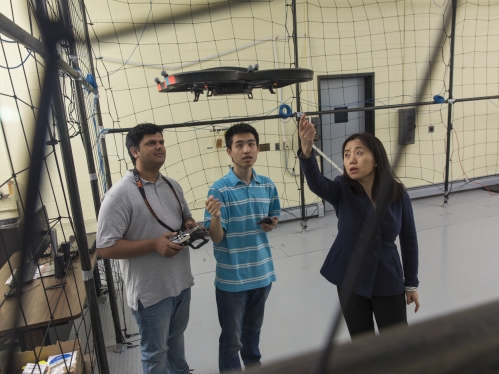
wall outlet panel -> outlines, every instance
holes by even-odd
[[[291,145],[289,141],[285,141],[283,144],[284,149],[290,149],[291,147]]]
[[[264,144],[260,144],[260,150],[261,152],[266,151],[270,151],[270,143],[262,143]]]
[[[416,112],[415,108],[407,108],[398,110],[399,118],[399,125],[398,144],[401,145],[415,144],[415,138],[416,116]]]
[[[275,143],[275,149],[276,151],[280,151],[280,143]]]

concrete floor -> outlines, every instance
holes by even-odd
[[[408,307],[409,324],[413,324],[490,301],[499,299],[499,234],[499,196],[491,196],[483,190],[473,190],[452,195],[449,208],[442,208],[443,196],[413,200],[420,252],[419,289],[421,308],[416,315],[413,306]],[[265,320],[261,337],[262,362],[271,363],[322,347],[329,332],[333,314],[339,307],[335,287],[321,277],[319,270],[337,232],[334,211],[323,217],[309,220],[309,234],[302,234],[299,222],[284,222],[270,234],[277,277],[267,303]],[[187,361],[197,374],[218,373],[218,338],[220,330],[217,318],[213,280],[215,266],[210,243],[198,251],[191,250],[192,266],[196,284],[192,290],[191,315],[185,338]],[[109,365],[112,373],[141,373],[140,347],[130,348],[120,353],[113,353],[114,337],[109,303],[101,305],[101,316],[107,344]],[[137,327],[127,306],[124,307],[128,333],[137,333]],[[342,325],[336,339],[339,343],[350,341],[346,326]],[[134,344],[139,344],[139,335],[127,339]]]

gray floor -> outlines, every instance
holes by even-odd
[[[408,309],[409,324],[413,324],[499,298],[499,216],[499,196],[491,196],[481,189],[455,194],[451,199],[449,208],[442,208],[443,196],[413,200],[420,251],[419,289],[421,310],[415,315],[412,306]],[[339,307],[335,288],[320,276],[319,270],[337,231],[334,212],[309,221],[309,234],[301,234],[301,229],[298,222],[289,222],[282,224],[270,234],[277,277],[267,303],[265,319],[261,339],[262,362],[270,363],[323,347],[333,313]],[[214,261],[210,244],[199,250],[192,252],[192,267],[196,283],[192,291],[191,313],[190,322],[186,334],[186,355],[191,368],[195,368],[195,374],[206,374],[217,373],[217,356],[219,328],[216,311],[214,285]],[[114,335],[109,307],[108,303],[101,305],[101,313],[108,351],[109,364],[112,373],[141,373],[140,347],[127,349],[121,353],[113,353]],[[125,308],[128,333],[137,333],[137,327],[127,307]],[[348,333],[343,325],[336,339],[342,343],[349,342]],[[139,344],[139,336],[128,339],[135,344]]]

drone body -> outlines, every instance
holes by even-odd
[[[257,88],[268,89],[271,93],[275,93],[274,90],[280,88],[293,84],[309,81],[313,79],[313,70],[299,68],[291,69],[282,69],[258,70],[258,66],[256,63],[254,67],[250,65],[248,68],[232,67],[221,67],[168,75],[165,71],[161,72],[165,79],[163,83],[157,78],[155,79],[157,86],[159,92],[192,92],[194,95],[194,101],[198,101],[200,95],[207,91],[207,97],[223,95],[246,94],[251,100],[253,89]]]

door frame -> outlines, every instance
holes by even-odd
[[[318,108],[320,112],[322,110],[321,99],[321,81],[328,79],[349,78],[364,78],[364,84],[365,90],[364,95],[365,101],[365,107],[370,107],[374,106],[375,92],[375,86],[374,82],[375,72],[370,72],[368,73],[348,74],[326,75],[321,75],[317,76],[318,98]],[[365,132],[375,135],[375,118],[373,110],[366,110],[365,113]],[[370,103],[366,102],[371,99]],[[321,119],[322,124],[322,115],[320,115]]]
[[[375,106],[375,86],[374,81],[375,72],[368,72],[370,73],[346,74],[324,75],[317,76],[318,98],[318,107],[320,112],[322,110],[321,97],[321,82],[328,79],[349,78],[364,78],[364,85],[365,89],[364,94],[365,103],[364,107],[370,107]],[[375,116],[373,110],[365,110],[365,132],[375,135]],[[323,144],[322,133],[322,116],[321,114],[318,129],[319,141],[322,149]],[[322,156],[320,159],[320,167],[323,176],[324,174],[324,162]],[[324,208],[326,206],[324,200],[322,200]],[[368,103],[366,100],[372,100]]]

